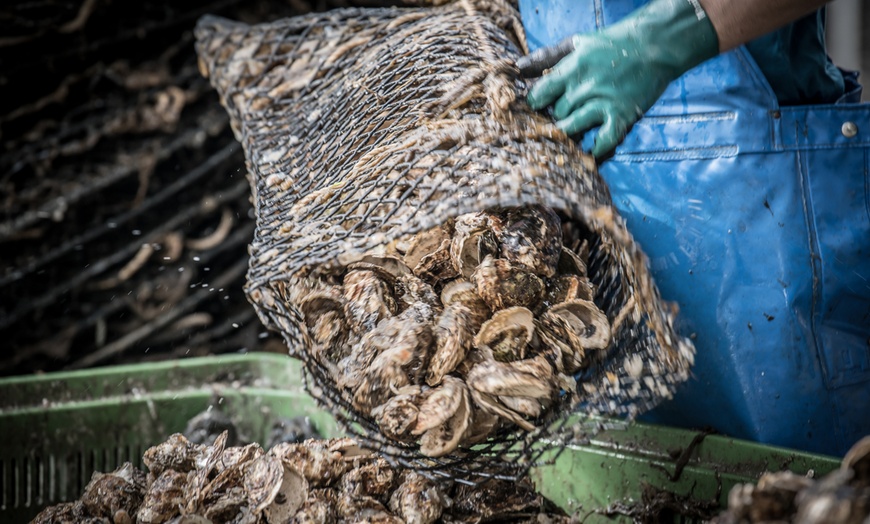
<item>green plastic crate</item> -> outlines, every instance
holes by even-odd
[[[251,354],[202,358],[4,379],[0,380],[0,522],[27,522],[44,506],[78,498],[93,472],[111,470],[128,460],[141,468],[141,456],[146,448],[162,441],[172,433],[182,431],[189,419],[212,404],[228,414],[245,438],[264,443],[276,417],[309,416],[324,437],[337,436],[339,431],[330,415],[318,409],[302,388],[299,362],[288,357],[270,354]],[[569,448],[554,457],[553,464],[532,470],[539,492],[571,513],[589,515],[585,522],[614,521],[594,512],[618,502],[631,503],[640,499],[643,484],[704,500],[719,498],[722,503],[734,482],[755,481],[762,472],[787,468],[802,474],[810,470],[821,476],[839,466],[836,459],[710,435],[695,448],[678,481],[667,480],[674,469],[673,453],[686,447],[697,434],[681,430],[637,424],[625,430],[602,433],[589,445]]]

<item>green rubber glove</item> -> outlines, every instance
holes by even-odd
[[[594,33],[576,35],[555,46],[537,51],[520,59],[517,65],[526,77],[539,76],[546,68],[554,68],[532,87],[527,99],[532,108],[540,109],[554,103],[553,114],[559,127],[570,135],[580,134],[601,125],[591,153],[598,158],[610,153],[624,137],[627,131],[658,99],[669,83],[693,67],[718,54],[718,38],[712,25],[697,0],[652,0],[618,23]]]

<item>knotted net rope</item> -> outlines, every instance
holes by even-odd
[[[252,26],[214,17],[203,18],[195,29],[201,69],[219,93],[245,154],[257,220],[246,290],[264,325],[284,335],[291,355],[305,362],[307,390],[352,434],[396,463],[435,475],[516,475],[536,462],[546,448],[589,437],[602,427],[597,416],[631,418],[671,396],[675,386],[686,379],[695,353],[691,343],[674,332],[676,308],[661,299],[648,270],[647,259],[624,227],[594,162],[544,116],[531,111],[524,101],[525,84],[514,64],[525,44],[516,12],[504,2],[476,3],[465,0],[431,8],[343,9]],[[578,378],[576,391],[566,393],[533,432],[504,431],[475,447],[437,459],[422,456],[417,446],[386,439],[372,419],[352,407],[350,393],[335,386],[328,364],[310,354],[311,341],[298,303],[307,293],[338,281],[346,265],[382,254],[392,242],[432,228],[460,215],[490,209],[534,204],[549,206],[582,228],[590,239],[589,276],[598,289],[595,302],[613,325],[613,342],[599,363]]]

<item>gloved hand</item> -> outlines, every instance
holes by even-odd
[[[579,134],[601,125],[591,154],[599,158],[612,151],[625,135],[627,131],[657,100],[669,83],[693,67],[718,54],[718,40],[715,30],[697,0],[653,0],[617,23],[595,33],[575,35],[555,46],[539,50],[518,60],[519,69],[527,77],[539,76],[545,69],[556,66],[530,89],[528,101],[532,108],[539,110],[555,102],[553,114],[559,127],[569,134]]]

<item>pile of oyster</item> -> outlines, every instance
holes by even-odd
[[[384,459],[360,449],[351,439],[311,440],[296,444],[282,443],[266,452],[257,443],[239,447],[226,447],[226,431],[210,446],[193,444],[178,433],[144,453],[144,462],[150,471],[146,474],[127,463],[110,474],[95,473],[80,500],[46,508],[34,519],[34,524],[94,522],[121,524],[138,523],[208,524],[213,523],[253,524],[258,523],[409,523],[505,521],[569,522],[562,514],[544,514],[544,501],[527,482],[490,481],[476,487],[447,481],[437,484],[416,472],[392,469]]]
[[[376,421],[385,436],[401,442],[418,443],[424,456],[438,457],[483,440],[502,427],[516,426],[530,431],[563,390],[569,394],[577,388],[572,376],[590,365],[611,343],[611,327],[606,316],[593,301],[597,289],[587,276],[588,242],[572,222],[563,223],[552,209],[535,205],[462,215],[446,224],[391,245],[382,253],[348,265],[340,279],[298,299],[311,339],[310,354],[328,369],[335,383],[351,396],[354,409]]]
[[[788,471],[764,474],[756,484],[736,484],[729,493],[727,510],[711,522],[721,524],[736,524],[770,522],[793,522],[805,524],[870,524],[870,435],[856,443],[843,459],[841,467],[820,480],[798,475]]]

